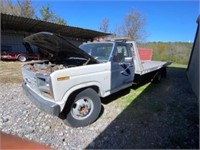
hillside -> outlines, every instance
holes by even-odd
[[[143,47],[153,49],[153,60],[161,60],[170,61],[175,63],[184,64],[188,64],[189,59],[193,44],[194,43],[182,42],[150,42],[146,43],[140,43],[139,42],[138,47]]]

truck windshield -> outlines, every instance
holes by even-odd
[[[96,59],[101,62],[105,62],[108,61],[111,51],[112,51],[113,43],[90,43],[86,44],[83,44],[78,47],[80,48],[86,52],[90,55],[94,57]]]

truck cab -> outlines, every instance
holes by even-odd
[[[111,93],[115,93],[113,92],[116,91],[121,90],[121,87],[126,86],[131,84],[134,78],[134,61],[132,56],[131,48],[129,44],[121,42],[94,42],[90,43],[86,43],[79,46],[79,48],[80,48],[92,56],[96,59],[101,63],[109,62],[110,63],[110,67],[111,75],[110,74],[111,80]]]

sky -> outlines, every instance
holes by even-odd
[[[44,1],[34,0],[33,3],[36,9],[36,14],[39,15],[39,8],[43,5],[49,4],[53,12],[55,12],[57,15],[66,20],[67,24],[70,26],[74,26],[89,29],[95,30],[99,31],[101,21],[105,18],[109,18],[109,32],[115,32],[117,28],[121,25],[125,16],[130,10],[134,9],[138,11],[144,15],[146,19],[146,24],[145,29],[147,33],[147,36],[145,41],[150,42],[156,41],[171,42],[176,42],[180,41],[185,42],[194,42],[195,33],[197,28],[197,24],[196,22],[197,18],[200,13],[200,0],[176,0],[178,1],[170,0],[166,1],[162,0],[157,1],[149,0],[129,0],[124,1],[116,0],[109,1],[101,0],[103,1],[98,0],[94,1],[90,0],[86,1],[80,0],[68,1],[70,0],[52,0]]]

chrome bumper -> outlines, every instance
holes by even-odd
[[[27,83],[23,83],[22,86],[26,94],[33,103],[41,110],[47,113],[52,115],[57,116],[60,114],[61,109],[59,105],[53,102],[48,101],[44,99],[41,97],[40,97],[29,88],[26,84]]]

